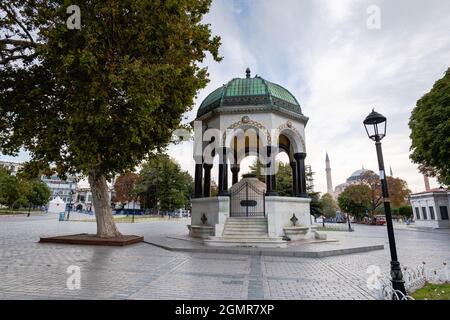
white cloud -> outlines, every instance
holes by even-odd
[[[378,171],[374,146],[365,134],[362,122],[373,106],[388,117],[388,135],[383,142],[386,166],[392,166],[395,175],[404,178],[414,192],[423,189],[423,179],[409,159],[409,129],[407,125],[410,113],[418,98],[428,91],[436,80],[442,76],[450,62],[450,20],[446,18],[450,8],[448,1],[432,1],[425,3],[418,1],[285,1],[281,2],[266,0],[254,1],[237,15],[235,11],[240,1],[230,2],[223,0],[214,2],[209,18],[214,30],[222,36],[225,61],[210,68],[213,84],[203,91],[210,92],[217,84],[216,78],[221,84],[236,76],[242,76],[243,67],[250,64],[253,72],[288,88],[300,101],[304,114],[311,118],[306,129],[307,138],[308,160],[316,174],[316,186],[319,191],[326,191],[324,152],[328,150],[332,164],[333,180],[335,185],[345,181],[350,174],[363,166]],[[380,30],[370,30],[366,28],[367,7],[373,4],[380,6],[382,23]]]
[[[391,165],[395,175],[405,179],[413,191],[423,190],[423,179],[409,159],[409,129],[407,125],[410,113],[417,100],[426,93],[449,66],[450,56],[450,18],[450,0],[399,0],[393,1],[371,0],[301,0],[271,0],[245,1],[215,0],[205,21],[212,24],[213,33],[221,36],[223,44],[220,51],[225,60],[217,64],[209,57],[205,62],[210,74],[211,83],[199,93],[194,110],[187,114],[188,120],[193,120],[199,105],[208,93],[235,77],[242,77],[247,66],[260,75],[289,89],[301,103],[303,112],[310,120],[306,129],[307,159],[316,173],[315,187],[322,192],[326,190],[325,167],[325,151],[330,155],[334,185],[341,183],[354,171],[363,166],[378,171],[374,146],[366,136],[362,122],[373,106],[388,117],[388,136],[382,141],[387,169]],[[186,143],[169,147],[169,154],[180,162],[183,168],[193,173],[192,146]],[[370,30],[366,28],[367,7],[374,4],[381,8],[381,30]]]

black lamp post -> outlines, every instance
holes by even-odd
[[[69,197],[68,213],[67,216],[67,220],[71,219],[70,218],[70,214],[72,207],[72,202],[73,192],[71,189],[69,192],[70,199]]]
[[[403,277],[401,270],[400,263],[398,262],[396,246],[389,198],[388,189],[385,172],[381,144],[381,140],[386,134],[386,117],[372,110],[372,112],[367,116],[363,122],[369,138],[375,142],[378,160],[379,172],[381,183],[385,214],[386,216],[387,227],[391,259],[391,273],[393,289],[402,292],[405,296],[406,294]]]

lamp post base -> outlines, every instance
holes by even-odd
[[[394,290],[399,291],[404,295],[406,296],[407,295],[406,290],[404,283],[403,276],[400,265],[401,264],[397,261],[391,261],[391,270],[392,286]],[[395,295],[393,295],[393,299],[395,299]]]

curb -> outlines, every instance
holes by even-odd
[[[284,249],[275,250],[260,248],[227,248],[223,247],[217,248],[208,247],[198,248],[172,247],[153,242],[145,241],[143,242],[169,251],[182,252],[203,253],[226,254],[256,255],[263,256],[280,256],[295,257],[318,258],[350,254],[366,252],[377,250],[384,250],[384,245],[363,246],[359,247],[332,250],[316,251],[280,251]]]

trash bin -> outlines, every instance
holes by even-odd
[[[64,221],[65,219],[65,214],[63,213],[59,213],[59,221]]]

